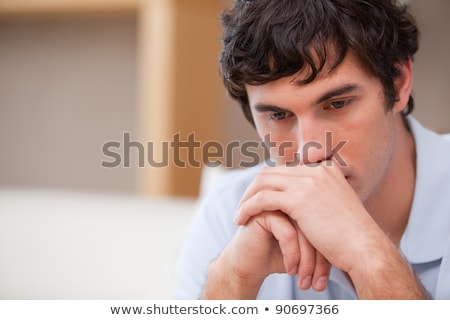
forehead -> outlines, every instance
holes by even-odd
[[[311,82],[320,80],[333,78],[337,75],[344,73],[357,72],[363,74],[368,77],[372,77],[372,74],[366,66],[362,62],[358,57],[358,56],[351,51],[349,51],[341,60],[337,57],[332,54],[329,57],[325,62],[321,70],[318,70],[317,74]],[[316,66],[321,66],[320,61],[318,61],[318,57],[314,56],[314,60],[312,64],[306,64],[303,68],[293,75],[292,79],[293,83],[300,85],[305,84],[310,77],[313,72],[312,68]]]
[[[330,89],[334,89],[338,86],[349,84],[357,84],[360,86],[366,86],[377,80],[363,65],[360,61],[354,54],[350,52],[344,58],[340,64],[335,67],[326,64],[324,67],[310,83],[305,83],[305,79],[308,79],[312,72],[311,67],[306,67],[293,75],[275,80],[261,85],[246,85],[246,89],[249,100],[251,106],[258,102],[269,98],[274,99],[283,99],[285,95],[290,95],[293,93],[307,95],[320,94]]]

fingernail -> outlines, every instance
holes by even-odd
[[[308,276],[304,278],[301,283],[301,289],[306,290],[310,288],[312,283],[312,276]]]
[[[299,267],[295,266],[291,268],[289,272],[290,275],[296,275],[298,272],[298,268]]]
[[[315,282],[314,289],[317,291],[321,291],[325,290],[327,286],[328,278],[327,276],[322,276]]]

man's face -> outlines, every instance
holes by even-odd
[[[307,77],[304,72],[261,85],[247,85],[246,88],[257,131],[263,140],[270,133],[270,141],[277,146],[270,149],[272,160],[279,165],[286,164],[295,160],[295,152],[299,151],[300,163],[307,164],[315,163],[328,159],[335,158],[347,180],[363,201],[367,200],[385,176],[391,162],[395,146],[395,118],[401,115],[387,110],[382,86],[379,80],[369,74],[352,54],[348,54],[342,63],[330,73],[324,72],[311,83],[302,86],[297,82]]]

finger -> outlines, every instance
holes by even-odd
[[[290,209],[294,207],[295,201],[298,201],[300,199],[294,199],[291,195],[287,193],[282,191],[272,190],[262,190],[257,193],[248,199],[240,205],[234,216],[234,222],[238,225],[243,225],[247,223],[250,218],[263,212],[272,211],[280,211],[284,212],[289,215]]]
[[[316,252],[315,248],[311,245],[309,241],[304,235],[302,231],[296,226],[297,233],[300,250],[300,261],[298,271],[298,287],[303,290],[308,290],[311,286],[316,263]]]
[[[318,251],[316,251],[316,261],[313,278],[312,281],[312,286],[315,291],[322,291],[326,289],[328,283],[329,275],[331,269],[331,265],[327,259]]]
[[[348,185],[343,174],[334,160],[321,161],[320,166],[309,167],[304,165],[293,167],[271,167],[263,169],[246,190],[241,199],[238,205],[238,209],[235,214],[235,222],[238,224],[246,223],[237,218],[240,214],[241,208],[244,203],[256,195],[266,197],[258,194],[265,191],[285,191],[294,190],[294,188],[306,190],[315,185],[316,187],[322,183],[322,188],[327,185],[327,181],[332,181],[331,176],[340,176],[340,182]],[[268,211],[275,210],[285,211],[281,207],[277,208],[272,207],[267,209]],[[267,199],[262,200],[267,201]]]
[[[268,190],[281,191],[285,190],[290,185],[289,180],[296,177],[292,174],[287,173],[283,171],[272,171],[268,170],[262,170],[255,178],[246,190],[240,199],[239,206],[259,191],[262,190]]]
[[[337,176],[345,177],[344,174],[343,170],[343,166],[349,166],[345,163],[342,164],[339,162],[344,160],[340,159],[339,160],[333,157],[333,158],[321,162],[321,166],[327,169],[331,172]]]
[[[279,247],[283,257],[283,263],[285,268],[285,272],[291,275],[297,274],[298,266],[300,259],[300,249],[297,237],[298,237],[296,228],[287,216],[279,212],[270,213],[264,214],[264,228],[273,234],[274,238],[278,241]]]
[[[253,195],[259,191],[264,189],[282,191],[293,184],[288,181],[292,179],[303,178],[309,178],[314,179],[314,171],[312,171],[305,166],[288,167],[282,166],[275,167],[269,167],[263,168],[250,185],[245,192],[240,200],[239,205],[240,205]]]

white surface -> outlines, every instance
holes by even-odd
[[[448,141],[450,141],[450,133],[446,133],[448,134],[444,134],[443,137]]]
[[[153,199],[119,195],[73,193],[47,190],[0,189],[0,299],[170,299],[174,265],[179,247],[196,206],[195,200],[187,199]]]

